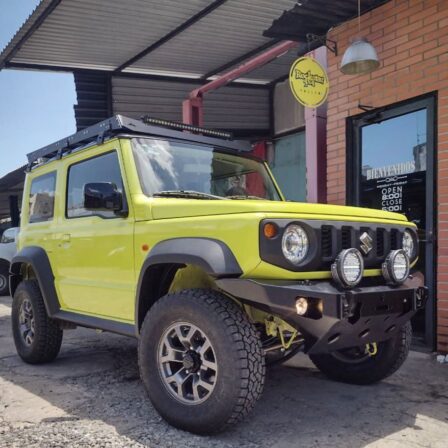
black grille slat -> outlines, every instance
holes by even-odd
[[[322,256],[325,258],[331,258],[332,256],[332,227],[330,226],[324,225],[321,229],[321,240]]]
[[[391,250],[395,250],[399,248],[398,241],[398,236],[399,234],[397,229],[391,229],[390,234],[390,246]]]
[[[341,243],[342,249],[347,249],[351,247],[352,247],[351,228],[346,226],[343,226],[341,230]]]
[[[384,256],[385,250],[385,240],[384,242],[385,234],[385,229],[381,228],[377,228],[379,229],[376,229],[376,254],[379,258],[380,257]]]

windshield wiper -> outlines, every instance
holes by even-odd
[[[226,198],[206,193],[192,190],[167,190],[165,191],[161,191],[153,194],[153,197],[166,197],[181,198],[204,199],[219,199],[221,200]]]
[[[233,195],[229,196],[226,196],[225,199],[234,199],[238,200],[243,199],[251,199],[260,200],[264,200],[266,199],[257,196],[245,195]]]

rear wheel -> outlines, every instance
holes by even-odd
[[[6,261],[0,260],[0,296],[4,296],[9,294],[9,265]]]
[[[56,321],[48,317],[38,283],[34,280],[21,281],[15,292],[12,305],[12,327],[14,340],[17,352],[24,361],[31,364],[38,364],[53,361],[59,353],[62,341],[63,333]]]
[[[342,350],[327,354],[320,354],[310,355],[310,358],[319,369],[330,378],[339,381],[354,384],[370,384],[380,381],[389,376],[399,369],[406,359],[408,355],[412,337],[412,331],[410,322],[407,322],[397,333],[395,336],[388,340],[377,344],[377,350],[370,353],[366,350],[366,347],[356,347]]]
[[[218,432],[243,418],[251,411],[262,392],[264,382],[265,368],[261,344],[254,327],[237,304],[217,291],[196,289],[183,291],[162,297],[149,311],[142,326],[139,344],[139,364],[141,376],[153,405],[169,423],[181,429],[200,434],[210,434]]]

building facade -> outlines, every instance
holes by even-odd
[[[330,92],[328,100],[327,139],[327,202],[337,204],[351,204],[376,207],[404,213],[421,227],[420,262],[430,288],[430,303],[425,315],[417,319],[416,325],[425,335],[426,342],[431,345],[437,340],[437,350],[448,353],[448,2],[444,0],[423,0],[419,1],[393,0],[363,15],[361,19],[361,32],[376,48],[381,64],[379,69],[367,75],[346,76],[340,72],[342,53],[350,45],[350,39],[358,35],[358,21],[353,19],[331,30],[328,37],[336,41],[340,50],[338,56],[328,52],[328,72],[330,80]]]

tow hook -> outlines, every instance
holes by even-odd
[[[366,344],[365,351],[365,353],[369,355],[371,357],[375,356],[377,353],[378,352],[377,343],[368,343],[370,344]]]

